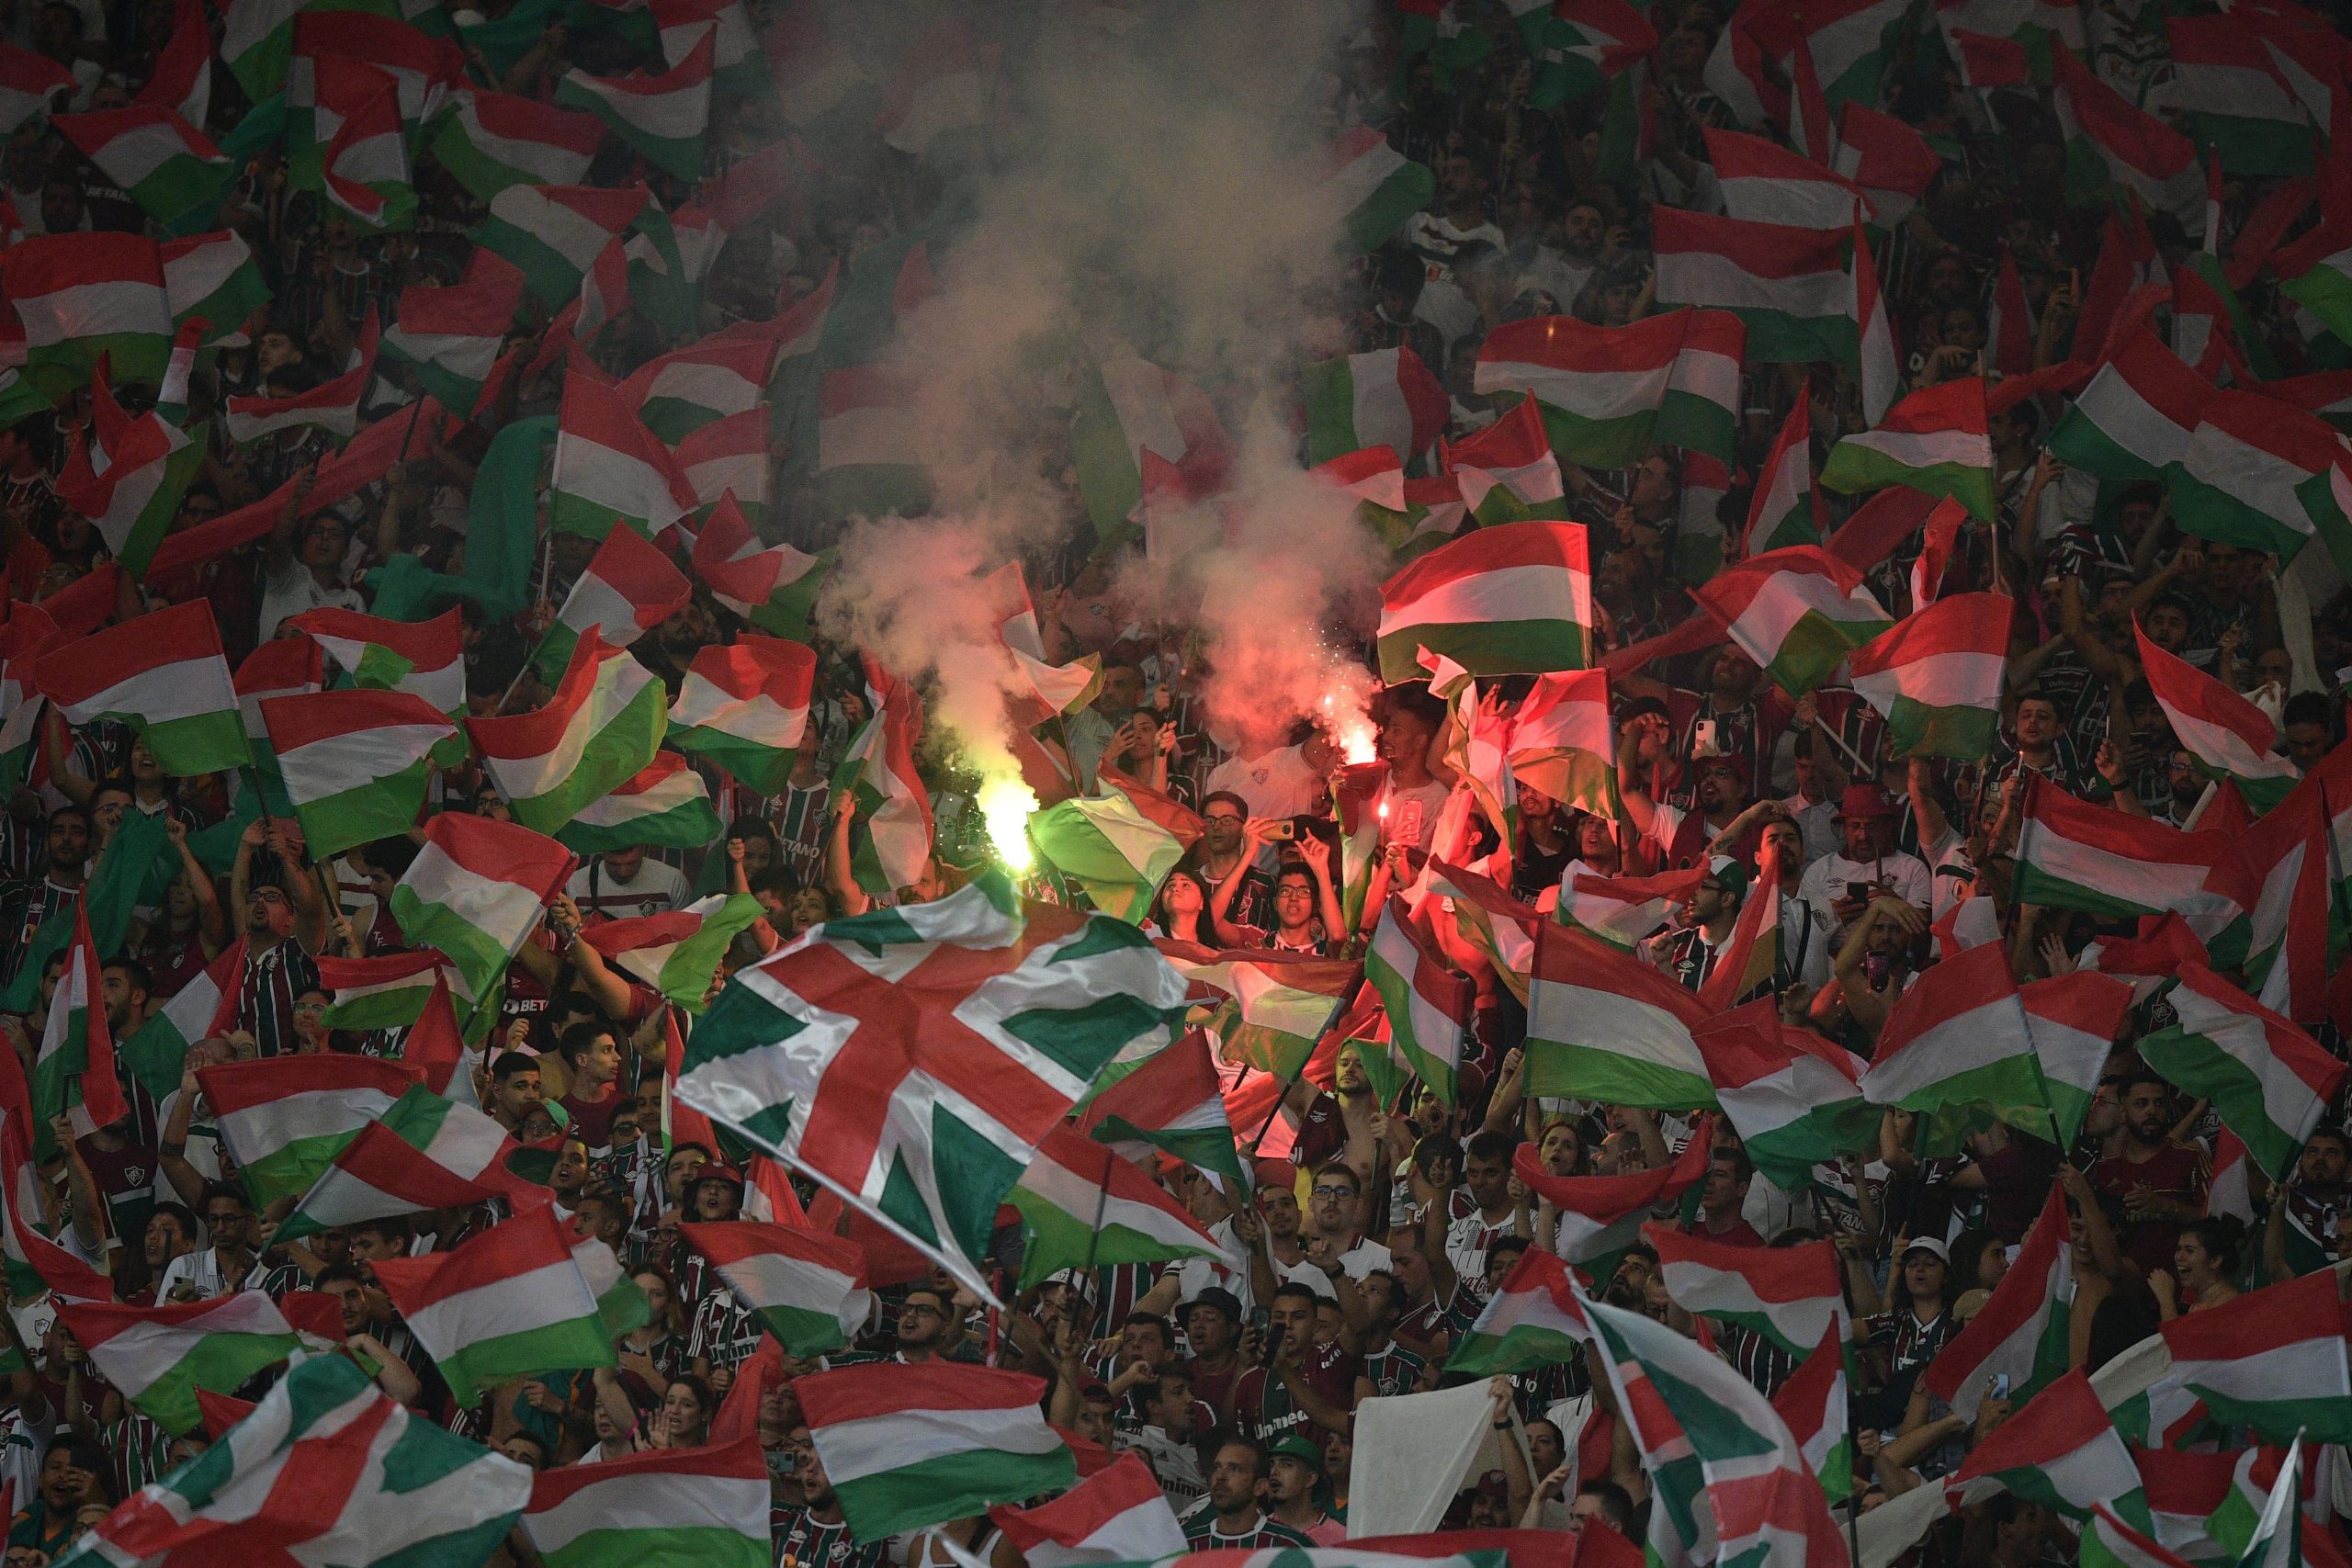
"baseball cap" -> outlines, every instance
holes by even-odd
[[[1850,784],[1843,793],[1837,814],[1840,818],[1894,818],[1899,815],[1895,803],[1883,786],[1872,784]]]
[[[1950,1255],[1947,1244],[1940,1239],[1931,1236],[1923,1236],[1910,1241],[1905,1250],[1905,1258],[1911,1251],[1925,1250],[1950,1265]]]
[[[1191,1302],[1185,1303],[1182,1310],[1188,1314],[1194,1307],[1206,1306],[1224,1314],[1232,1323],[1239,1324],[1243,1317],[1242,1304],[1235,1293],[1221,1286],[1211,1285],[1203,1289]]]
[[[1315,1445],[1300,1436],[1293,1434],[1283,1437],[1270,1444],[1267,1450],[1269,1459],[1289,1458],[1319,1469],[1323,1457]]]
[[[1745,895],[1751,879],[1751,874],[1744,863],[1729,856],[1714,855],[1708,860],[1707,874],[1714,878],[1725,892],[1736,896]]]
[[[1498,1500],[1508,1500],[1508,1487],[1504,1472],[1499,1470],[1493,1470],[1486,1472],[1472,1489],[1476,1494]]]
[[[714,1160],[707,1163],[697,1170],[689,1188],[711,1181],[720,1181],[740,1189],[743,1187],[745,1180],[743,1173],[736,1168],[722,1161]]]

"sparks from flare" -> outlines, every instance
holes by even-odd
[[[983,781],[975,797],[992,847],[1001,863],[1014,875],[1024,875],[1035,867],[1035,855],[1027,835],[1027,822],[1039,805],[1035,792],[1017,776],[999,775]]]
[[[1376,756],[1375,731],[1366,713],[1365,694],[1361,689],[1361,678],[1343,669],[1335,671],[1335,685],[1325,692],[1318,702],[1325,728],[1340,750],[1343,761],[1351,766],[1373,761]]]

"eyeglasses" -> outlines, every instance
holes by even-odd
[[[1242,816],[1231,814],[1212,814],[1204,816],[1204,821],[1213,824],[1238,825],[1246,820]]]
[[[1353,1190],[1332,1187],[1317,1187],[1312,1190],[1312,1196],[1317,1199],[1345,1199],[1354,1197]]]

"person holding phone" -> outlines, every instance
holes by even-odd
[[[1932,903],[1932,879],[1925,863],[1917,857],[1893,848],[1898,812],[1894,799],[1881,784],[1855,783],[1843,793],[1836,818],[1842,849],[1810,864],[1799,882],[1799,895],[1832,920],[1836,940],[1841,940],[1873,898],[1888,894],[1918,909],[1924,919]]]

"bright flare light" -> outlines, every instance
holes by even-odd
[[[975,797],[993,849],[1004,868],[1016,875],[1025,874],[1035,867],[1035,855],[1026,832],[1027,820],[1040,805],[1033,790],[1015,775],[999,775],[983,781]]]
[[[1319,703],[1326,728],[1341,750],[1343,762],[1352,766],[1374,761],[1376,732],[1364,711],[1362,694],[1351,687],[1324,693]]]

